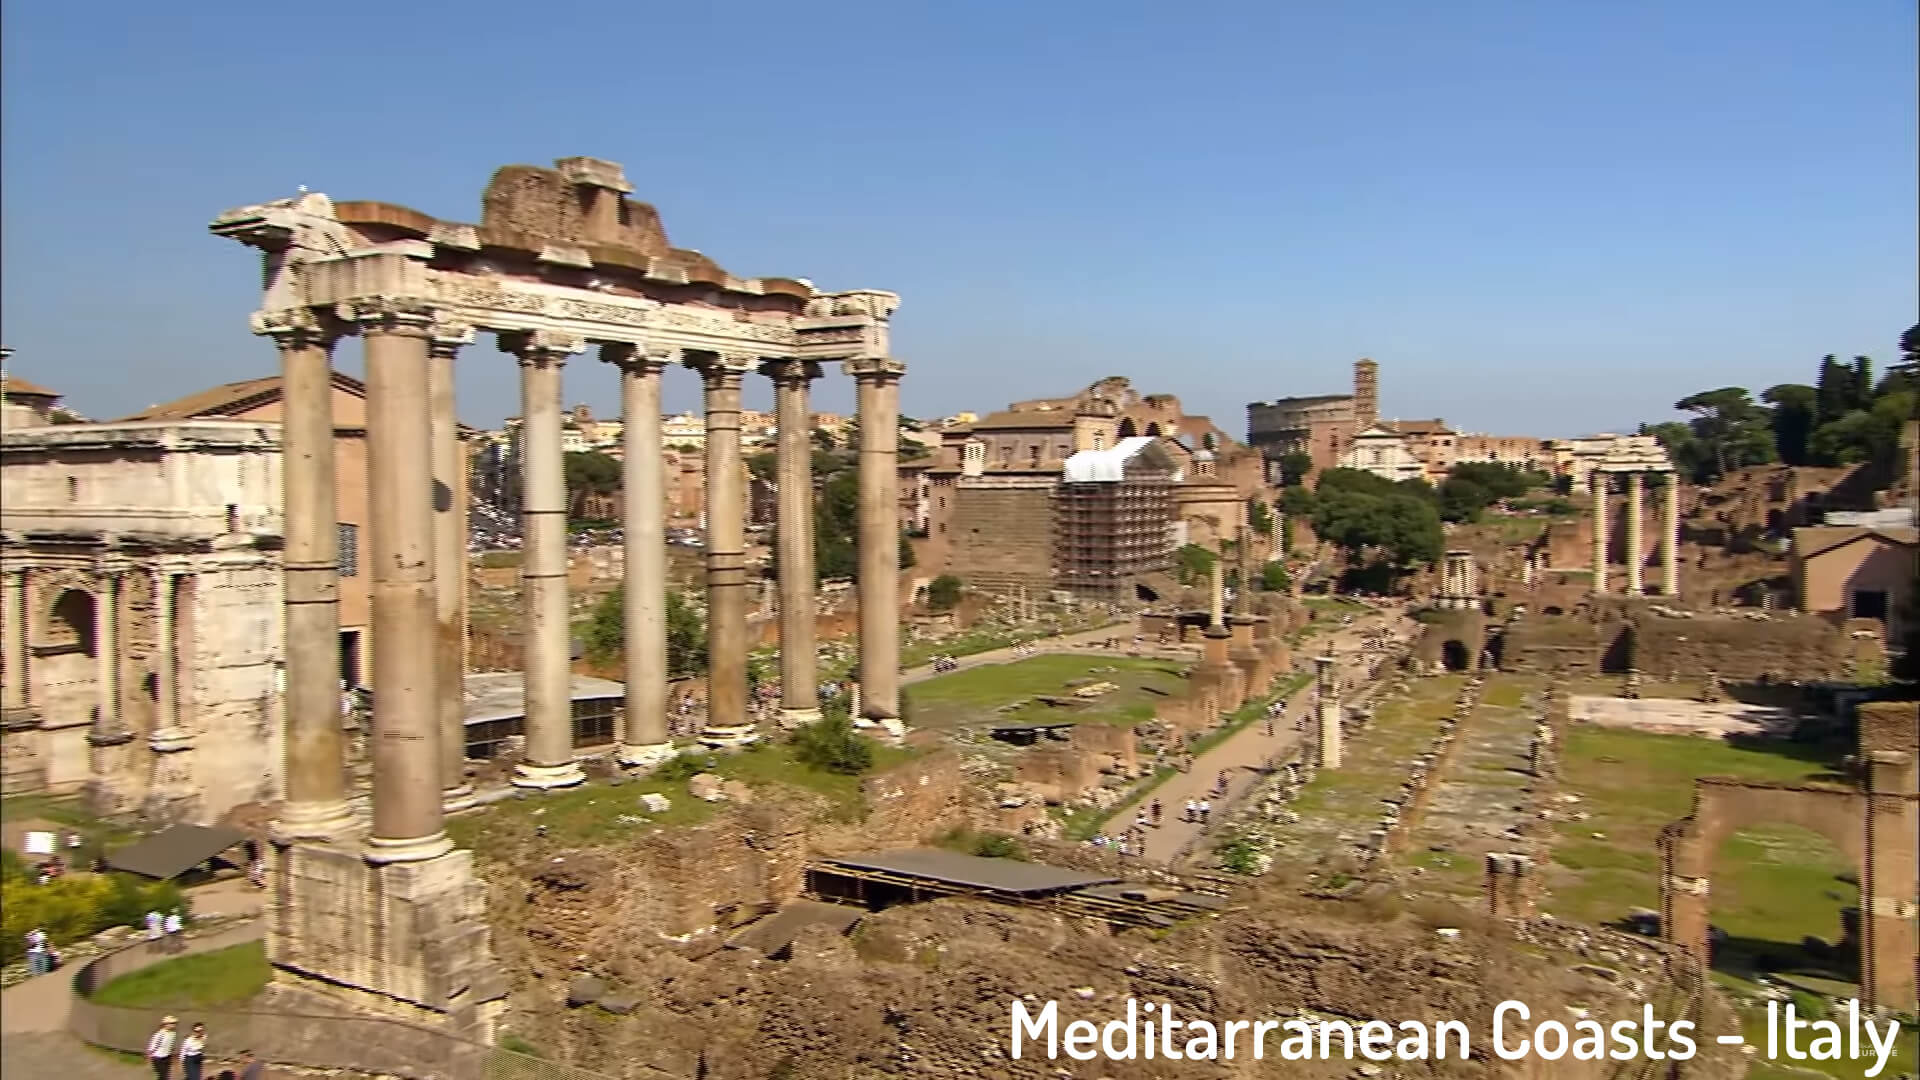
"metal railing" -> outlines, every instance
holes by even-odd
[[[72,996],[68,1028],[76,1037],[97,1046],[140,1056],[163,1016],[176,1016],[180,1032],[199,1022],[208,1029],[207,1075],[235,1066],[238,1053],[249,1048],[263,1061],[276,1064],[383,1074],[422,1080],[613,1080],[606,1074],[472,1041],[421,1025],[383,1017],[226,1008],[108,1006],[92,1000],[94,992],[114,979],[171,958],[151,952],[142,942],[102,956],[78,968],[72,978]],[[645,1066],[647,1075],[671,1079],[675,1074]]]

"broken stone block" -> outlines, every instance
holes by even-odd
[[[617,1015],[626,1015],[631,1013],[638,1007],[639,999],[636,995],[626,992],[618,992],[602,997],[598,1003],[601,1008]]]
[[[720,788],[722,799],[744,805],[753,802],[753,793],[750,787],[743,781],[730,779],[722,782]]]
[[[671,801],[662,794],[649,792],[640,796],[639,800],[644,809],[649,813],[656,814],[664,813],[671,808]]]
[[[603,979],[589,975],[577,976],[570,982],[566,1002],[571,1007],[580,1007],[596,1003],[607,993],[607,987]]]
[[[700,773],[690,778],[688,782],[689,793],[692,797],[710,802],[724,801],[727,796],[723,790],[721,778],[711,773]]]

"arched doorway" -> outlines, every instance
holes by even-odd
[[[1442,663],[1445,670],[1457,672],[1469,670],[1472,660],[1472,655],[1467,645],[1458,639],[1449,639],[1442,644]]]
[[[1119,438],[1131,438],[1138,436],[1138,429],[1131,417],[1123,417],[1120,422],[1117,433]]]
[[[46,639],[42,643],[46,651],[76,652],[92,659],[97,653],[97,629],[94,597],[82,589],[68,589],[61,593],[52,606]]]
[[[78,587],[63,589],[54,599],[41,624],[34,663],[30,671],[32,686],[30,692],[50,726],[65,727],[87,724],[95,718],[100,701],[98,686],[100,636],[99,609],[94,594]],[[68,769],[49,773],[49,783],[84,778]]]
[[[1161,427],[1157,422],[1150,422],[1147,427],[1145,434],[1152,437],[1160,437],[1163,433]]]

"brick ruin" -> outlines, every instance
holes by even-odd
[[[1920,706],[1912,702],[1879,702],[1859,706],[1859,781],[1853,790],[1704,778],[1696,781],[1692,813],[1663,830],[1660,839],[1663,872],[1661,894],[1663,934],[1704,965],[1710,957],[1708,927],[1713,859],[1727,836],[1748,825],[1769,822],[1791,823],[1822,834],[1858,867],[1861,890],[1860,979],[1862,1004],[1911,1012],[1916,1008],[1916,970],[1920,970],[1920,823]]]

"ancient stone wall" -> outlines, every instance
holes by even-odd
[[[1716,617],[1673,619],[1647,614],[1634,620],[1631,665],[1654,678],[1716,672],[1725,680],[1736,682],[1756,681],[1763,676],[1788,680],[1816,680],[1847,676],[1850,666],[1849,640],[1830,624],[1813,617],[1775,613],[1770,618]]]
[[[1054,523],[1051,487],[981,488],[962,486],[954,491],[953,530],[949,533],[951,570],[973,588],[992,589],[1023,585],[1049,589],[1053,580]]]

